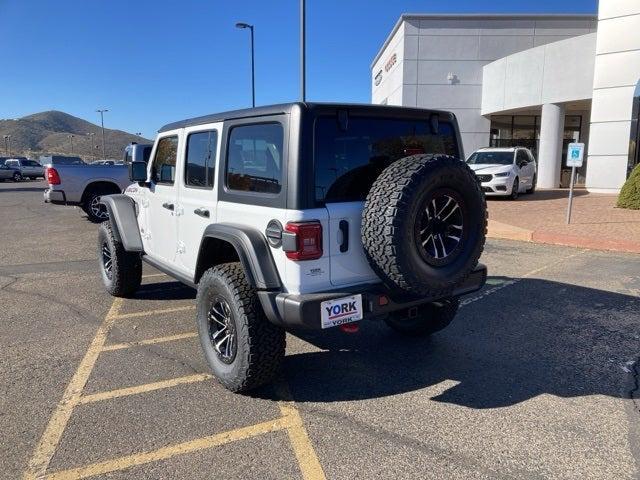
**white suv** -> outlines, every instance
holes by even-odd
[[[394,330],[409,335],[427,335],[446,327],[456,315],[459,297],[482,288],[486,279],[486,267],[478,263],[486,238],[486,203],[473,172],[459,158],[461,150],[457,121],[451,113],[396,107],[294,103],[217,114],[169,124],[161,129],[148,162],[130,163],[131,186],[122,194],[101,197],[109,212],[109,220],[100,226],[98,245],[99,268],[107,291],[116,296],[132,296],[141,284],[141,260],[198,289],[196,319],[204,355],[218,380],[231,391],[247,391],[273,379],[285,353],[285,329],[323,329],[339,325],[344,330],[357,330],[357,320],[382,319]]]
[[[523,147],[512,147],[510,148],[483,148],[476,151],[468,158],[467,163],[476,174],[481,183],[482,189],[487,196],[508,196],[513,200],[517,199],[520,193],[535,193],[537,178],[537,167],[535,159],[531,151]]]

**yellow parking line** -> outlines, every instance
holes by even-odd
[[[101,351],[111,351],[124,349],[133,347],[149,345],[153,345],[167,342],[176,341],[184,339],[196,337],[198,333],[192,332],[188,333],[174,335],[143,340],[132,342],[128,342],[116,344],[105,345]]]
[[[71,415],[73,408],[79,403],[82,392],[105,342],[107,335],[117,316],[123,302],[122,298],[116,298],[98,330],[78,368],[74,374],[54,412],[49,421],[24,474],[24,479],[34,479],[42,477],[45,473],[58,445]]]
[[[292,400],[291,394],[287,383],[280,383],[277,388],[278,393],[282,400],[279,403],[279,407],[284,419],[287,419],[287,432],[303,476],[304,480],[325,480],[325,475],[307,432],[299,412],[295,404]]]
[[[147,278],[158,277],[167,276],[167,275],[163,273],[158,273],[160,274],[150,274],[142,275],[141,279],[142,278]]]
[[[269,421],[182,443],[169,446],[154,450],[96,463],[86,466],[63,471],[55,472],[45,477],[49,480],[61,480],[80,479],[122,470],[136,466],[168,459],[172,457],[218,446],[268,433],[278,431],[287,428],[287,424],[284,418]]]
[[[195,306],[191,305],[189,306],[177,307],[164,309],[150,310],[138,312],[119,314],[115,319],[121,319],[141,317],[169,313],[179,312],[183,311],[194,310]]]
[[[79,404],[85,404],[115,398],[149,392],[161,389],[173,387],[178,385],[198,382],[210,379],[213,376],[209,374],[197,374],[175,378],[168,380],[156,382],[135,386],[87,395],[80,397]]]

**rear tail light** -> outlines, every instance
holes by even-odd
[[[52,167],[48,167],[46,170],[46,178],[49,185],[59,185],[61,182],[60,177],[56,169]]]
[[[322,227],[319,221],[313,221],[311,222],[290,222],[285,225],[285,231],[295,235],[295,250],[286,251],[287,258],[294,260],[312,260],[321,258],[323,254],[322,245]]]

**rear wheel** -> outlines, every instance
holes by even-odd
[[[12,178],[14,182],[19,182],[23,180],[23,177],[21,173],[19,172],[15,172],[12,177]]]
[[[459,306],[459,302],[458,298],[452,298],[438,302],[426,304],[418,307],[413,316],[409,317],[408,312],[392,313],[386,320],[387,325],[396,331],[404,335],[411,336],[427,336],[437,332],[445,328],[452,322],[456,315]]]
[[[273,380],[278,373],[285,353],[285,331],[267,320],[255,291],[249,284],[244,271],[240,263],[227,263],[208,269],[202,276],[198,284],[197,303],[197,323],[200,341],[205,357],[215,376],[224,387],[233,392],[245,392],[256,388]]]
[[[110,222],[103,222],[100,226],[98,236],[98,252],[99,267],[103,283],[106,289],[112,296],[121,297],[126,297],[130,296],[137,291],[140,286],[142,277],[142,268],[141,255],[137,252],[127,252],[121,243],[116,239]]]
[[[109,218],[106,206],[100,203],[101,196],[114,193],[113,191],[102,188],[95,188],[84,193],[81,209],[82,208],[87,215],[90,221],[97,223],[103,222]]]

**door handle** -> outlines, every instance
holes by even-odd
[[[206,218],[210,218],[210,214],[209,210],[198,208],[194,210],[194,213],[199,216]]]
[[[343,253],[347,251],[349,247],[349,223],[345,220],[341,220],[339,223],[339,228],[342,234],[342,241],[340,245],[340,252]]]
[[[163,208],[167,209],[171,211],[173,211],[175,207],[174,208],[174,204],[170,203],[164,203],[162,204]]]

